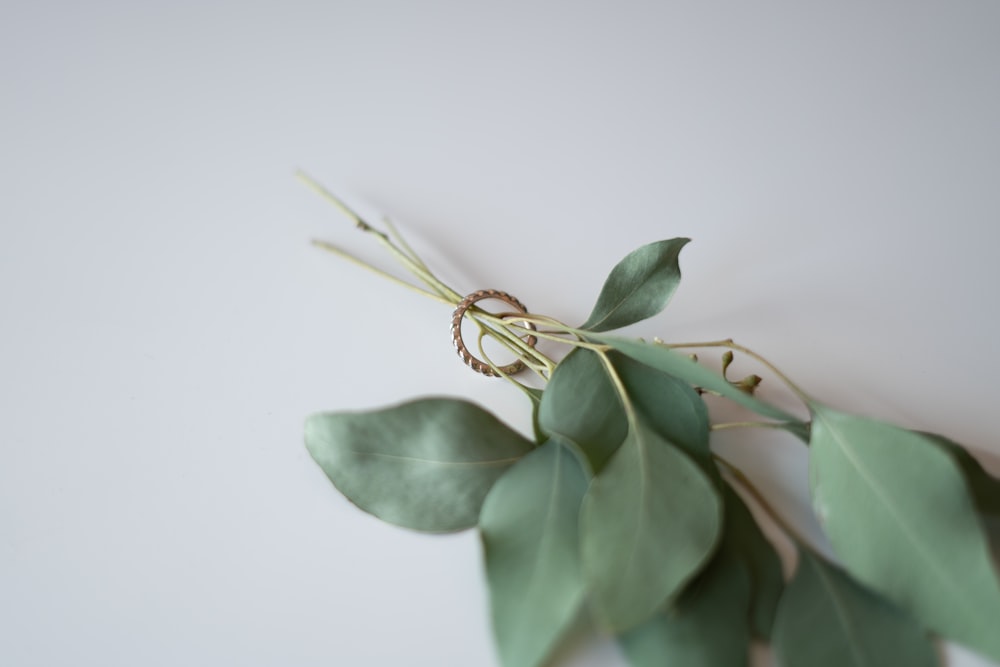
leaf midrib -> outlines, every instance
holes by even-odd
[[[624,306],[626,302],[647,285],[655,276],[655,270],[659,268],[661,261],[656,261],[653,265],[652,271],[647,272],[647,276],[637,285],[630,291],[619,299],[612,309],[607,311],[606,315],[590,325],[586,328],[591,329],[602,324],[608,320],[620,309]]]
[[[822,585],[827,591],[832,602],[835,613],[848,638],[848,645],[852,655],[855,659],[855,663],[860,667],[866,667],[869,663],[858,651],[855,640],[856,634],[855,628],[836,590],[832,584],[829,577],[822,567],[814,567],[817,573]]]
[[[638,430],[633,425],[634,441],[638,451],[639,483],[637,509],[634,527],[630,541],[629,556],[624,566],[621,570],[623,576],[618,580],[625,579],[624,575],[630,571],[638,550],[639,537],[642,532],[640,528],[644,521],[649,509],[646,491],[648,484],[648,465],[644,465],[647,458],[646,448],[642,445],[643,441]],[[616,585],[615,591],[619,590]]]
[[[541,569],[539,565],[543,559],[543,555],[547,550],[547,545],[552,539],[553,532],[551,528],[555,521],[556,509],[559,485],[562,477],[562,452],[556,450],[555,455],[555,464],[552,476],[553,477],[548,502],[546,506],[546,517],[543,523],[542,534],[533,561],[533,565],[526,590],[532,593],[535,589],[535,583]],[[526,643],[519,639],[524,636],[526,623],[530,615],[522,613],[518,615],[518,622],[512,635],[520,640],[516,644],[520,646]]]
[[[938,563],[923,550],[921,541],[917,540],[907,521],[893,509],[888,499],[870,473],[863,465],[848,442],[842,438],[838,432],[821,413],[816,416],[825,424],[833,439],[872,491],[881,502],[883,506],[895,521],[922,561],[928,564],[935,574],[937,579],[943,582],[952,599],[961,603],[964,597],[955,587],[951,579]],[[966,608],[960,604],[960,608]]]

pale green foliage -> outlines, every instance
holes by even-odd
[[[659,667],[663,665],[681,665],[693,667],[741,667],[747,664],[751,634],[765,637],[769,635],[775,610],[783,585],[780,564],[773,548],[760,532],[745,506],[733,491],[724,486],[725,514],[725,531],[717,552],[708,567],[684,591],[676,603],[621,637],[620,642],[633,667]]]
[[[630,253],[615,266],[607,278],[592,312],[587,321],[579,328],[596,332],[614,330],[656,315],[664,309],[680,281],[678,258],[679,252],[690,239],[676,238],[647,244]]]
[[[783,575],[778,555],[770,541],[763,535],[752,515],[738,495],[728,485],[723,488],[725,515],[725,530],[722,547],[745,565],[750,581],[749,625],[752,635],[765,640],[770,637],[776,608],[784,587]]]
[[[755,398],[735,387],[722,377],[688,357],[662,345],[603,334],[586,334],[589,339],[605,344],[617,351],[639,362],[696,386],[715,392],[763,416],[784,421],[798,421],[795,417],[780,409]]]
[[[874,420],[855,417],[813,403],[810,479],[815,510],[840,559],[855,577],[910,612],[926,626],[1000,661],[1000,587],[981,524],[977,519],[967,482],[954,458],[926,436]]]
[[[968,451],[958,444],[940,435],[923,433],[920,434],[937,443],[953,456],[963,473],[969,486],[972,498],[977,510],[983,517],[996,521],[1000,521],[1000,480],[988,473],[979,462]]]
[[[581,543],[585,576],[593,598],[594,610],[601,624],[616,631],[627,630],[641,623],[666,605],[707,562],[716,546],[722,526],[722,506],[717,492],[708,478],[688,456],[640,422],[634,422],[624,442],[601,473],[593,482],[584,501],[581,520]]]
[[[669,609],[659,613],[635,629],[623,635],[620,641],[630,664],[636,667],[663,667],[668,664],[689,667],[743,667],[747,664],[750,638],[747,612],[751,590],[750,576],[744,563],[724,550],[717,555],[709,566],[684,592],[678,602]]]
[[[776,620],[773,638],[778,667],[932,667],[938,663],[934,648],[927,635],[911,617],[851,579],[849,575],[805,550],[800,548],[798,569],[782,597]]]
[[[689,384],[621,354],[612,352],[608,356],[625,389],[628,397],[636,412],[645,422],[647,426],[671,443],[679,447],[697,463],[712,480],[718,479],[718,472],[712,460],[709,444],[709,425],[707,409],[703,400]]]
[[[593,471],[599,472],[624,439],[628,428],[626,416],[621,399],[598,354],[586,349],[576,349],[564,358],[557,367],[543,393],[538,413],[539,426],[545,433],[572,441],[584,452]]]
[[[461,530],[476,525],[483,499],[496,479],[519,458],[533,449],[533,445],[480,407],[460,399],[428,398],[377,411],[326,413],[311,416],[306,423],[306,444],[309,452],[340,491],[362,509],[388,522],[417,530],[437,532]]]
[[[494,630],[502,664],[506,667],[534,667],[542,664],[576,616],[585,594],[579,554],[579,508],[587,488],[588,478],[573,452],[557,440],[550,440],[518,462],[494,485],[483,504],[480,521]]]
[[[808,405],[814,420],[805,421],[750,393],[757,383],[735,383],[663,343],[629,339],[604,333],[658,314],[667,304],[679,283],[678,255],[688,239],[678,238],[650,243],[629,254],[611,270],[587,322],[578,329],[541,316],[524,314],[544,343],[556,339],[575,348],[559,363],[524,345],[526,330],[510,320],[477,310],[467,316],[500,338],[549,384],[543,391],[511,380],[530,397],[537,447],[482,409],[462,400],[429,398],[374,412],[317,414],[307,421],[306,446],[335,485],[359,507],[389,522],[424,531],[452,531],[480,523],[495,634],[504,667],[546,666],[579,614],[588,612],[604,629],[616,632],[633,667],[744,667],[751,637],[772,640],[780,663],[789,667],[928,667],[938,662],[926,633],[930,629],[1000,661],[1000,585],[987,540],[989,530],[1000,541],[1000,484],[966,450],[948,440],[837,412],[815,402],[768,361],[729,339],[676,347],[724,349],[728,366],[734,351],[758,361]],[[708,411],[697,389],[735,402],[769,421],[721,424],[781,428],[810,443],[810,481],[815,510],[844,570],[816,557],[740,471],[723,460],[724,478],[710,449]],[[378,231],[309,178],[307,183],[343,210],[363,232],[374,236],[420,284],[400,280],[328,244],[318,245],[453,307],[462,297],[438,279],[395,230]],[[793,581],[785,586],[776,552],[741,499],[727,484],[734,479],[799,547],[800,563]]]

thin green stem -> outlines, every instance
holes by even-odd
[[[462,296],[446,285],[431,272],[423,268],[401,250],[386,236],[380,233],[376,233],[378,241],[389,250],[392,255],[408,270],[416,277],[429,287],[451,301],[454,306],[461,301]]]
[[[518,338],[507,335],[500,336],[496,334],[506,333],[487,326],[481,326],[479,337],[479,349],[483,351],[482,342],[487,334],[513,354],[528,367],[544,378],[546,373],[551,372],[551,361],[533,349],[524,341]]]
[[[794,542],[811,548],[809,542],[793,527],[776,510],[742,470],[719,455],[713,453],[713,457],[723,468],[754,500],[786,535]]]
[[[312,178],[300,170],[296,173],[297,177],[311,189],[353,221],[356,227],[362,231],[372,234],[395,258],[402,265],[429,288],[454,304],[461,300],[461,296],[438,279],[433,274],[417,256],[411,256],[394,244],[389,235],[377,229],[367,222],[357,213],[336,196]]]
[[[638,419],[636,411],[622,380],[605,350],[596,350],[598,355],[605,367],[607,372],[619,395],[625,411],[627,421],[630,427],[634,431],[638,424]]]
[[[498,374],[501,377],[510,383],[527,396],[530,400],[534,401],[535,399],[530,390],[531,388],[527,385],[520,382],[510,375],[506,373],[499,367],[494,364],[488,357],[485,352],[481,350],[485,360]]]
[[[540,338],[587,349],[597,352],[605,352],[612,348],[607,345],[588,342],[580,339],[578,335],[574,333],[575,330],[551,318],[529,314],[523,315],[519,313],[504,324],[507,328],[527,334],[535,335]],[[534,324],[542,323],[555,326],[557,330],[549,331],[534,329],[517,323],[522,321]],[[567,338],[572,335],[576,338]]]
[[[376,229],[340,199],[304,172],[298,171],[296,176],[309,187],[354,222],[358,229],[372,235],[394,258],[398,263],[428,289],[414,285],[372,265],[331,244],[321,241],[314,241],[316,245],[372,272],[418,293],[454,307],[462,300],[462,296],[439,279],[413,249],[390,220],[384,220],[389,233]],[[598,350],[599,347],[579,341],[569,341],[555,333],[542,332],[517,325],[516,322],[530,322],[535,325],[542,324],[569,333],[568,328],[554,319],[525,313],[515,321],[474,308],[467,313],[479,329],[480,343],[485,335],[490,335],[543,378],[551,376],[557,363],[527,343],[523,338],[528,336],[559,341]]]
[[[549,375],[554,370],[556,363],[524,340],[525,336],[538,336],[538,331],[525,327],[517,327],[514,321],[520,321],[520,314],[517,314],[517,320],[513,321],[504,317],[476,308],[473,313],[471,308],[468,315],[478,322],[489,323],[491,331],[504,337],[520,350],[520,353],[515,352],[520,357],[526,356],[535,359],[538,363],[546,368]],[[514,329],[521,331],[519,335]]]
[[[312,244],[317,247],[336,255],[379,276],[413,291],[424,296],[444,304],[453,305],[451,302],[438,294],[430,292],[397,277],[382,270],[330,243],[320,240],[313,240]]]
[[[740,352],[754,359],[767,368],[794,392],[804,403],[808,404],[813,401],[803,390],[778,368],[763,356],[744,346],[736,343],[731,339],[726,339],[715,341],[688,343],[667,343],[656,339],[656,343],[672,349],[687,348],[706,348],[721,347]]]
[[[362,218],[342,201],[318,182],[302,170],[296,170],[296,177],[317,194],[340,210],[346,216],[353,220],[356,226],[360,229],[367,230],[372,228]]]
[[[504,325],[509,329],[519,332],[522,335],[532,335],[547,340],[559,342],[566,344],[576,345],[577,341],[565,338],[566,334],[561,334],[554,332],[535,329],[526,326],[520,325],[513,321],[509,321]],[[605,350],[605,347],[586,343],[580,346],[585,346],[593,348],[601,347]]]
[[[742,428],[759,428],[782,429],[787,428],[788,422],[774,422],[752,421],[741,421],[739,422],[730,422],[713,424],[710,428],[713,431],[718,431]]]
[[[551,340],[556,340],[565,342],[563,338],[541,331],[524,326],[519,325],[508,319],[484,311],[473,314],[473,316],[489,322],[495,326],[503,328],[510,335],[519,338],[530,336]]]
[[[427,265],[413,249],[403,236],[398,228],[392,220],[388,216],[384,216],[383,222],[392,237],[403,251],[419,266],[430,273],[430,269]]]
[[[480,358],[484,361],[500,376],[519,385],[509,374],[504,372],[501,367],[492,360],[486,351],[483,342],[486,335],[490,335],[488,331],[482,330],[478,336],[477,342]],[[518,355],[519,360],[528,368],[543,378],[546,377],[543,371],[544,367],[538,366]],[[508,342],[501,339],[494,338],[500,343],[516,354],[518,352],[510,348]]]

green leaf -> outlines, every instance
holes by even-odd
[[[545,434],[541,427],[539,417],[540,406],[544,391],[541,389],[530,387],[523,387],[531,401],[532,411],[532,424],[533,434],[537,443],[541,444],[547,439]]]
[[[779,557],[771,542],[764,536],[749,510],[737,494],[727,485],[723,490],[725,505],[725,532],[721,549],[729,551],[744,564],[750,577],[751,591],[749,613],[750,629],[755,636],[762,639],[770,638],[775,612],[784,587],[784,581]]]
[[[480,519],[495,636],[502,664],[506,667],[533,667],[543,664],[578,613],[585,593],[579,558],[579,510],[589,481],[573,453],[557,440],[550,440],[513,466],[492,488],[483,505]]]
[[[611,352],[609,357],[635,409],[644,419],[647,425],[668,441],[682,448],[713,479],[721,481],[709,447],[709,437],[710,429],[707,409],[703,400],[689,384],[669,374],[638,362],[621,353]]]
[[[639,362],[689,383],[717,393],[761,415],[783,421],[791,422],[792,427],[803,424],[801,420],[782,410],[761,401],[731,385],[725,378],[684,355],[678,353],[662,345],[602,334],[582,333],[589,339],[606,345]]]
[[[672,665],[687,667],[742,667],[747,664],[750,635],[747,616],[751,587],[750,577],[743,562],[726,551],[720,550],[709,566],[683,593],[678,601],[671,609],[657,614],[641,625],[620,637],[619,641],[632,667],[662,667]]]
[[[690,458],[638,420],[630,430],[624,442],[592,484],[584,500],[581,519],[581,544],[584,572],[598,621],[618,632],[635,627],[660,609],[690,581],[706,563],[713,552],[720,534],[722,521],[720,498],[712,483]]]
[[[927,433],[922,433],[950,453],[962,471],[965,478],[974,503],[998,567],[1000,567],[1000,480],[990,475],[970,452],[960,445],[943,436]]]
[[[811,490],[816,512],[835,550],[853,576],[913,614],[927,626],[990,657],[1000,661],[1000,588],[983,531],[978,520],[964,476],[953,457],[925,436],[870,419],[851,416],[814,403],[810,463]]]
[[[460,530],[476,524],[483,499],[495,480],[520,457],[533,449],[532,444],[482,408],[462,400],[443,398],[428,398],[370,412],[322,413],[309,417],[306,423],[306,445],[310,453],[338,489],[360,508],[390,523],[422,531],[439,532]]]
[[[969,451],[957,443],[943,436],[927,433],[921,433],[926,437],[937,443],[952,455],[964,474],[977,509],[983,515],[1000,519],[1000,480],[990,475]]]
[[[720,667],[747,665],[749,646],[752,634],[765,639],[769,636],[777,604],[784,586],[780,562],[773,547],[760,532],[751,514],[737,494],[722,482],[725,511],[723,536],[716,553],[708,567],[684,590],[676,604],[619,638],[633,667],[658,667],[665,665]]]
[[[798,570],[781,599],[775,623],[773,642],[778,665],[782,667],[883,667],[887,665],[900,665],[908,667],[932,667],[938,663],[935,650],[926,634],[915,621],[885,600],[860,585],[841,570],[800,549]]]
[[[590,350],[578,348],[566,356],[556,367],[543,394],[539,408],[539,425],[545,433],[572,441],[585,453],[593,471],[599,472],[624,439],[627,431],[626,416],[616,388],[598,354]]]
[[[678,264],[678,256],[681,249],[691,239],[675,238],[647,244],[631,252],[613,268],[602,289],[591,315],[580,328],[591,331],[606,331],[620,328],[655,315],[664,309],[680,281],[680,270]]]

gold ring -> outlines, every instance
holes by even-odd
[[[475,371],[487,376],[495,377],[501,374],[512,375],[524,369],[526,365],[520,360],[496,368],[472,355],[467,348],[462,337],[461,327],[462,321],[468,309],[476,302],[487,299],[495,299],[500,300],[514,307],[519,312],[498,314],[502,318],[516,318],[520,314],[528,314],[527,308],[516,298],[505,292],[489,289],[474,292],[465,297],[458,305],[453,314],[451,325],[451,337],[458,354],[465,364]],[[536,336],[527,336],[523,341],[530,347],[535,347],[537,340]],[[536,330],[535,325],[524,319],[525,328]]]

